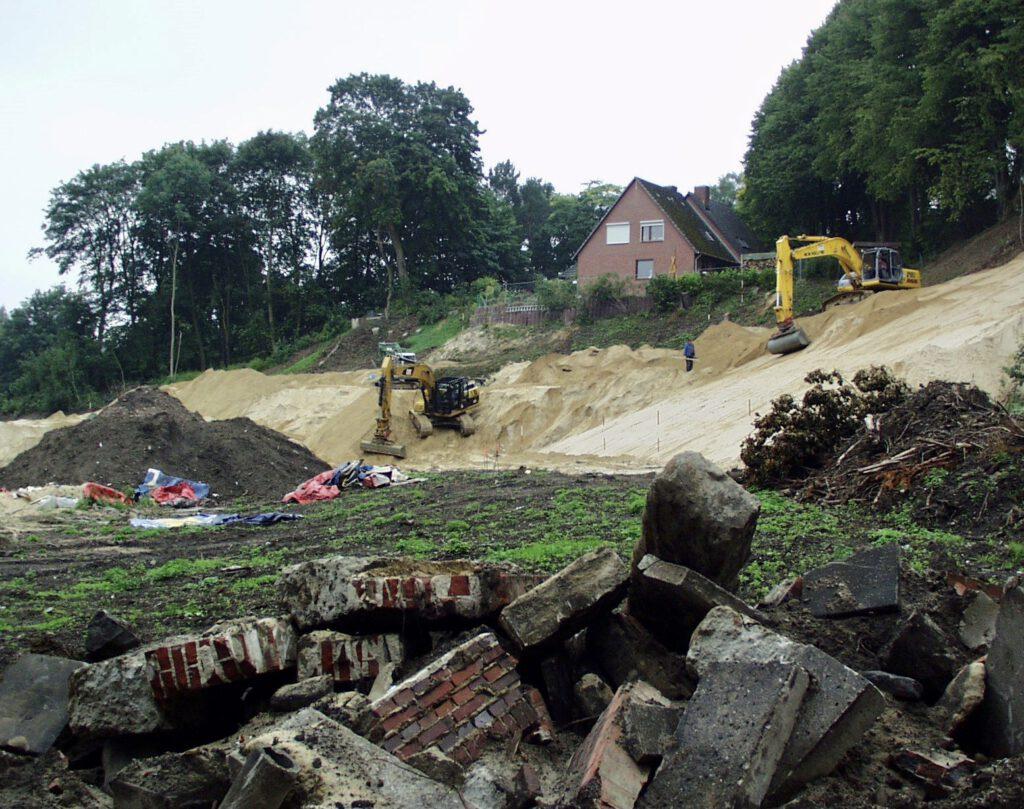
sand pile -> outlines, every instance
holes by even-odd
[[[52,430],[78,423],[88,417],[88,414],[66,415],[61,410],[44,419],[20,419],[0,421],[0,466],[7,464],[20,453],[36,445],[44,434]]]
[[[208,422],[162,391],[143,387],[130,391],[86,421],[47,433],[36,446],[22,453],[0,471],[0,484],[9,488],[45,483],[52,480],[70,483],[95,481],[121,489],[139,484],[150,466],[167,473],[208,482],[218,496],[231,497],[246,495],[261,498],[279,498],[301,481],[328,467],[305,448],[245,418]]]
[[[883,294],[800,321],[814,342],[807,350],[783,357],[768,355],[763,348],[771,331],[725,322],[709,327],[696,342],[697,359],[695,371],[685,374],[681,352],[661,349],[616,347],[548,355],[535,361],[505,366],[484,389],[475,415],[477,433],[468,440],[443,429],[423,441],[417,438],[405,414],[420,394],[412,391],[397,392],[394,404],[396,435],[409,449],[404,465],[413,468],[450,468],[528,464],[561,469],[641,469],[659,466],[680,450],[695,449],[721,465],[735,465],[755,414],[783,392],[800,397],[809,385],[803,379],[813,369],[838,369],[847,377],[873,365],[885,365],[914,385],[936,379],[973,383],[993,396],[999,393],[1004,367],[1024,336],[1024,256],[1004,266],[918,290]],[[377,408],[374,370],[274,376],[244,371],[209,371],[192,380],[165,388],[188,407],[208,418],[246,417],[297,440],[331,465],[360,457],[359,442],[372,431]]]

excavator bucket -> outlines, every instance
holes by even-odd
[[[384,440],[376,437],[367,440],[363,440],[360,445],[363,452],[375,454],[382,454],[400,458],[406,457],[406,449],[405,445],[394,442]]]
[[[800,327],[794,327],[790,331],[774,334],[767,344],[767,349],[770,354],[783,355],[795,352],[801,350],[809,345],[811,341]]]

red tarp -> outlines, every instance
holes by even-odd
[[[126,496],[121,492],[109,487],[93,482],[86,482],[82,486],[83,497],[100,502],[131,504],[132,500]]]
[[[182,481],[173,485],[156,487],[150,490],[150,497],[160,505],[169,505],[173,507],[188,506],[196,504],[199,500],[198,496],[188,481]]]
[[[307,504],[313,502],[333,499],[339,496],[341,490],[336,486],[330,485],[330,481],[335,477],[335,470],[331,469],[321,473],[299,485],[294,491],[289,493],[283,498],[282,502],[287,503]]]

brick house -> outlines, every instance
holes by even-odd
[[[673,258],[677,274],[739,266],[741,254],[761,251],[763,246],[730,206],[712,201],[709,186],[697,186],[692,193],[681,194],[675,186],[660,186],[640,178],[634,178],[576,252],[578,282],[581,288],[601,276],[611,274],[624,279],[639,294],[650,278],[672,272]]]

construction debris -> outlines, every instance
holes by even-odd
[[[123,621],[103,610],[99,610],[93,617],[88,625],[85,646],[86,659],[91,662],[96,662],[108,659],[124,653],[139,646],[141,642],[128,625]]]
[[[977,660],[962,668],[947,687],[936,706],[946,714],[945,725],[949,736],[955,738],[962,733],[984,702],[986,690],[986,665],[984,660]]]
[[[933,702],[939,698],[958,670],[958,659],[952,651],[952,643],[940,627],[925,614],[915,611],[898,628],[896,633],[880,654],[883,669],[893,674],[912,678],[922,683],[927,701]]]
[[[803,593],[810,603],[811,613],[817,617],[844,617],[897,610],[899,605],[899,572],[900,550],[896,544],[869,549],[856,554],[843,561],[835,562],[807,572],[803,577]]]
[[[503,609],[499,617],[499,624],[520,650],[530,650],[566,639],[577,632],[596,617],[613,609],[625,594],[628,570],[613,549],[603,549],[579,558],[559,573],[525,593]]]
[[[48,750],[68,724],[68,685],[70,676],[84,665],[77,661],[37,654],[24,654],[4,671],[0,687],[0,747],[27,753],[41,754]]]
[[[696,452],[684,452],[672,459],[650,487],[643,516],[641,538],[633,552],[633,569],[637,568],[645,555],[650,554],[662,560],[688,567],[729,590],[735,589],[739,572],[747,562],[760,508],[759,501],[717,467]]]
[[[997,756],[1020,755],[1024,750],[1024,584],[1012,579],[1001,602],[994,638],[985,662],[986,686],[984,710],[986,721],[985,741],[987,752]]]

